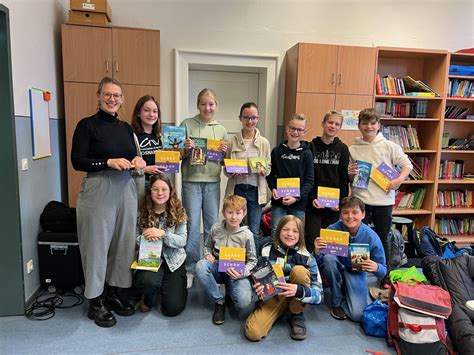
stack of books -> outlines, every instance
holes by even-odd
[[[382,126],[381,131],[385,138],[398,144],[405,150],[417,150],[421,149],[416,129],[409,124],[408,127],[399,125],[397,126]]]
[[[380,101],[375,103],[375,108],[377,112],[382,116],[388,117],[403,118],[427,118],[427,110],[428,104],[426,100],[423,100],[411,102],[397,102],[393,100],[388,100],[386,101]]]
[[[445,118],[450,119],[466,119],[467,117],[469,112],[469,108],[465,107],[461,107],[452,105],[447,105],[445,109]]]
[[[376,82],[376,94],[379,95],[410,96],[431,97],[439,96],[433,89],[421,80],[415,80],[409,76],[401,77],[393,77],[389,75],[382,77],[379,75],[377,75]]]
[[[428,179],[428,175],[429,169],[431,165],[431,161],[429,158],[421,156],[413,156],[415,157],[408,156],[408,157],[411,162],[413,166],[413,168],[411,172],[410,173],[409,178],[412,180],[426,180]],[[401,168],[397,167],[400,172]]]
[[[450,79],[449,80],[447,95],[450,97],[470,98],[474,97],[474,82],[470,80]]]
[[[446,148],[445,146],[446,149],[455,150],[473,150],[474,148],[474,135],[467,139],[450,139]]]
[[[438,191],[437,198],[437,208],[474,208],[473,201],[473,195],[474,191],[465,189],[466,190],[446,191]]]
[[[441,179],[447,179],[449,180],[454,179],[461,179],[463,178],[464,168],[464,160],[456,160],[452,161],[444,159],[441,159],[440,164],[439,175],[437,176]]]
[[[399,190],[396,192],[395,201],[393,208],[396,209],[406,209],[419,210],[421,207],[425,197],[426,193],[426,187],[422,187],[412,191],[401,191]]]
[[[474,235],[474,217],[462,217],[464,218],[456,217],[448,218],[435,218],[435,224],[434,229],[435,233],[444,236],[457,236]]]

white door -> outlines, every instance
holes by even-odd
[[[252,101],[258,105],[259,77],[259,73],[234,72],[205,70],[197,70],[189,69],[189,96],[188,109],[189,117],[197,113],[197,96],[200,91],[205,88],[209,88],[215,91],[219,102],[218,111],[215,115],[215,119],[225,127],[228,133],[229,138],[237,133],[241,128],[241,124],[238,117],[242,104]],[[221,208],[227,182],[227,178],[222,172],[221,179],[221,203],[219,211]],[[263,117],[261,117],[259,126],[264,127]],[[260,129],[263,135],[265,133]]]

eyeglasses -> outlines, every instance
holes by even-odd
[[[241,119],[247,121],[257,121],[259,120],[259,116],[240,116]]]
[[[150,188],[151,192],[156,194],[161,193],[166,193],[170,191],[169,189],[165,188],[162,189],[158,188]]]
[[[118,93],[115,93],[105,92],[101,94],[103,95],[102,96],[106,99],[108,100],[109,99],[112,97],[116,100],[118,100],[123,97],[123,95]]]
[[[302,134],[304,133],[306,129],[299,128],[291,126],[287,126],[288,130],[291,132],[297,133],[298,134]]]

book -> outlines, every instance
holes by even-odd
[[[248,168],[247,161],[243,159],[224,159],[224,163],[226,171],[229,174],[248,174]]]
[[[356,160],[355,163],[357,164],[359,172],[354,177],[353,183],[353,187],[361,188],[363,189],[367,189],[368,187],[370,176],[371,174],[372,164],[364,161]]]
[[[155,165],[159,168],[166,173],[179,173],[180,169],[180,151],[156,151],[155,156]]]
[[[162,129],[163,129],[163,148],[167,150],[177,150],[184,149],[185,147],[186,131],[185,127],[173,126],[168,125],[164,125]]]
[[[389,185],[392,180],[396,179],[401,175],[397,171],[389,166],[383,161],[377,168],[372,170],[370,177],[377,185],[387,192],[389,191]]]
[[[318,186],[317,193],[318,197],[317,200],[320,206],[324,207],[333,208],[337,208],[339,205],[340,189],[336,188],[333,188]]]
[[[221,161],[223,157],[223,153],[220,149],[220,145],[221,145],[223,141],[222,140],[208,139],[207,140],[207,160],[210,161]]]
[[[437,95],[433,92],[407,92],[405,96],[409,96],[424,97],[434,97]]]
[[[192,148],[191,152],[190,165],[205,165],[206,163],[207,151],[207,139],[205,138],[191,138],[194,142],[194,148]]]
[[[234,268],[235,271],[239,273],[244,273],[245,267],[246,249],[237,247],[221,247],[219,251],[219,255],[218,270],[220,272],[226,272],[229,268]]]
[[[279,197],[281,198],[289,196],[296,197],[300,197],[300,178],[277,178],[277,192]]]
[[[361,271],[361,262],[368,260],[370,260],[370,249],[369,244],[361,243],[351,243],[353,244],[349,244],[349,252],[350,254],[352,267],[357,270]]]
[[[327,248],[320,249],[320,252],[326,254],[334,254],[332,255],[347,257],[349,249],[349,232],[341,231],[326,229],[320,229],[320,238],[327,243]]]
[[[250,272],[251,276],[255,283],[259,283],[265,288],[263,289],[264,295],[260,300],[266,300],[275,296],[278,295],[279,291],[277,284],[279,282],[284,283],[285,279],[283,275],[283,271],[280,264],[277,263],[273,264],[266,258],[261,258],[257,264]]]
[[[269,160],[263,157],[249,157],[248,160],[249,165],[250,173],[256,173],[265,172],[267,171],[269,166]]]
[[[143,236],[140,236],[139,243],[139,247],[138,258],[136,262],[132,263],[131,268],[135,268],[141,270],[147,270],[157,272],[161,266],[162,240],[154,241],[148,239]]]

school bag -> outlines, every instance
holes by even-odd
[[[451,349],[445,326],[445,321],[452,312],[450,296],[448,292],[437,286],[425,285],[420,283],[412,284],[397,282],[391,284],[388,301],[389,305],[387,328],[388,333],[387,338],[389,344],[394,346],[398,354],[409,355],[431,355],[454,354],[453,350]]]
[[[390,233],[391,235],[389,240],[391,241],[391,267],[394,268],[402,266],[408,263],[408,259],[405,253],[405,242],[403,237],[399,230],[392,226]]]
[[[425,226],[420,229],[422,230],[415,229],[414,231],[413,240],[418,257],[422,258],[426,256],[432,256],[436,255],[440,256],[443,254],[442,247],[438,240],[436,233],[430,228]]]
[[[73,233],[77,232],[76,215],[76,209],[72,208],[61,202],[57,201],[51,201],[46,204],[43,211],[40,216],[40,224],[44,232],[69,233]]]

